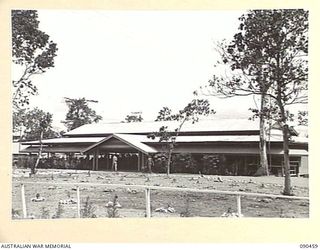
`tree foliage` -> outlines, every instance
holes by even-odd
[[[266,112],[270,115],[272,119],[276,120],[283,130],[283,137],[285,176],[285,185],[284,194],[291,194],[290,181],[289,140],[290,135],[289,132],[288,121],[293,118],[288,109],[288,105],[307,103],[308,77],[308,63],[307,59],[308,51],[308,12],[301,9],[281,9],[277,10],[254,10],[250,11],[239,18],[240,22],[239,31],[234,37],[232,43],[223,49],[223,62],[230,65],[232,71],[239,73],[234,75],[227,81],[218,77],[214,77],[209,83],[214,92],[227,96],[257,94],[263,99],[268,96],[271,101],[268,106],[264,105],[260,112]]]
[[[95,100],[88,100],[85,98],[80,98],[76,99],[70,98],[65,98],[65,102],[67,105],[69,109],[66,115],[66,119],[63,122],[67,128],[68,131],[76,128],[86,124],[96,123],[102,119],[102,116],[98,115],[97,115],[96,111],[95,111],[89,107],[89,103],[97,103],[97,101]]]
[[[185,172],[190,173],[197,173],[198,163],[197,163],[191,153],[182,153],[180,154],[174,154],[172,158],[172,171],[176,173],[181,173]]]
[[[23,108],[21,109],[13,110],[12,117],[13,132],[19,132],[22,128],[22,126],[24,126],[25,117],[27,110],[27,108]]]
[[[13,81],[13,106],[17,109],[29,104],[29,97],[38,93],[37,87],[32,83],[31,76],[44,73],[48,69],[54,67],[54,57],[56,56],[57,44],[50,40],[49,35],[39,29],[39,25],[38,14],[36,10],[12,10],[12,59],[13,63],[21,66],[22,70],[22,74],[19,79]]]
[[[272,84],[268,93],[271,98],[275,101],[279,110],[275,118],[282,129],[283,137],[284,162],[285,182],[283,194],[292,196],[290,173],[289,143],[290,135],[288,123],[292,117],[287,107],[293,104],[302,104],[307,103],[308,97],[307,93],[308,87],[307,81],[308,79],[308,62],[307,58],[308,52],[308,12],[300,9],[295,10],[282,10],[262,11],[254,13],[259,17],[266,19],[273,24],[273,29],[266,33],[269,43],[268,49],[269,55],[267,75]],[[247,18],[247,22],[252,25],[256,21],[255,16]]]
[[[53,138],[59,136],[59,133],[53,130],[52,125],[52,114],[44,111],[36,107],[30,110],[26,109],[22,109],[18,111],[16,115],[14,115],[13,123],[16,131],[19,131],[19,129],[22,129],[22,136],[21,140],[38,140],[42,132],[43,134],[43,138]]]
[[[168,121],[172,120],[172,111],[171,109],[167,107],[163,107],[159,112],[157,118],[156,117],[155,121]]]
[[[176,140],[179,135],[182,128],[184,124],[188,121],[193,123],[198,122],[200,116],[207,116],[216,112],[210,108],[210,104],[208,100],[204,99],[194,99],[185,106],[185,107],[177,112],[178,113],[173,114],[169,108],[165,107],[160,110],[157,120],[160,121],[176,121],[177,127],[173,130],[169,129],[168,126],[161,126],[158,131],[148,136],[153,139],[158,138],[159,142],[163,142],[165,149],[167,153],[167,175],[171,174],[170,173],[170,167],[172,159],[172,155],[174,148],[176,144]]]
[[[230,75],[220,76],[215,75],[209,82],[209,91],[215,94],[223,97],[238,96],[245,96],[255,94],[260,96],[264,93],[278,103],[278,93],[281,98],[283,105],[286,106],[294,104],[307,102],[307,92],[308,86],[306,82],[308,75],[307,52],[308,54],[308,12],[300,9],[287,10],[253,10],[240,17],[239,33],[235,34],[233,41],[229,44],[222,42],[218,44],[218,49],[222,57],[222,63],[229,65],[234,74]]]
[[[298,114],[298,125],[304,126],[308,126],[308,111],[299,111]]]
[[[278,102],[280,97],[283,106],[307,102],[307,91],[308,65],[307,61],[308,47],[308,12],[300,9],[291,10],[259,10],[251,11],[240,18],[242,31],[234,36],[234,41],[242,54],[252,53],[251,57],[245,57],[249,60],[238,60],[237,53],[232,58],[234,62],[231,66],[236,69],[246,70],[250,74],[254,76],[254,82],[250,81],[248,86],[243,91],[248,91],[256,84],[260,89],[263,82],[268,88],[268,95]],[[234,45],[230,45],[228,48],[232,54],[234,51]],[[281,118],[286,120],[286,117]]]
[[[222,66],[226,66],[232,71],[227,74],[220,76],[214,75],[209,82],[209,93],[219,97],[229,97],[240,96],[259,95],[260,101],[259,107],[250,109],[253,113],[252,119],[259,118],[260,122],[260,141],[259,145],[260,157],[260,167],[257,172],[262,175],[269,175],[266,141],[266,121],[270,118],[272,103],[267,99],[267,95],[272,83],[269,78],[268,69],[268,64],[270,57],[268,46],[269,39],[267,37],[268,32],[272,29],[273,23],[268,21],[262,17],[256,15],[256,23],[252,23],[248,22],[248,18],[250,18],[254,15],[250,13],[240,17],[239,33],[235,34],[233,40],[228,44],[224,41],[217,44],[217,51],[221,54]]]
[[[129,123],[134,122],[142,122],[143,120],[142,116],[140,115],[142,114],[136,114],[132,113],[132,114],[126,116],[125,118],[125,122]]]

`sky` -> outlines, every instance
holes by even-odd
[[[99,101],[89,105],[103,117],[103,122],[114,122],[121,121],[132,112],[141,112],[145,121],[153,121],[162,107],[167,106],[175,111],[183,108],[193,97],[193,91],[206,84],[213,74],[215,62],[220,58],[215,50],[214,43],[223,39],[231,40],[239,25],[238,18],[246,11],[101,11],[39,10],[40,29],[48,34],[58,47],[57,55],[55,59],[55,67],[50,69],[45,73],[32,78],[34,84],[38,87],[39,95],[31,97],[30,107],[38,107],[53,114],[53,125],[61,129],[65,129],[61,121],[65,119],[67,108],[63,97],[93,99]],[[255,105],[252,97],[246,98],[219,99],[215,97],[203,97],[209,99],[212,108],[216,110],[215,117],[225,118],[232,117],[246,118],[250,116],[249,108]],[[17,77],[18,69],[13,69],[13,78]]]

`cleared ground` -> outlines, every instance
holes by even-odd
[[[283,189],[284,177],[276,177],[213,176],[208,175],[204,176],[187,174],[173,174],[168,177],[164,174],[148,174],[128,172],[114,172],[67,170],[51,170],[39,169],[35,177],[29,177],[29,170],[15,169],[13,173],[12,201],[13,219],[21,218],[22,210],[20,182],[34,182],[25,186],[25,191],[28,216],[37,219],[51,218],[56,215],[61,218],[77,218],[77,204],[62,204],[58,213],[58,201],[76,200],[76,185],[67,186],[55,185],[55,183],[93,183],[139,185],[219,190],[226,191],[241,191],[251,193],[260,193],[280,195]],[[208,217],[219,217],[227,211],[236,212],[236,197],[232,195],[213,194],[151,190],[151,203],[152,217],[183,217],[187,216]],[[145,217],[145,193],[143,189],[129,188],[119,188],[87,185],[80,186],[81,208],[89,208],[84,204],[88,196],[91,207],[89,214],[98,217],[108,217],[106,203],[113,200],[116,194],[121,207],[117,210],[120,217]],[[273,217],[298,218],[309,217],[309,202],[304,200],[288,200],[257,197],[242,197],[242,213],[244,217]],[[292,177],[292,184],[294,195],[308,197],[308,178],[302,178]],[[37,202],[31,201],[38,194],[46,200]],[[156,208],[168,209],[172,212],[156,212]],[[44,181],[48,184],[38,184]]]

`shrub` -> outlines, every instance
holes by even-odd
[[[58,208],[57,206],[56,213],[52,216],[52,220],[53,219],[61,218],[62,215],[64,211],[63,212],[62,204],[58,203]]]
[[[185,203],[185,209],[180,213],[180,217],[191,217],[190,208],[190,198],[186,193],[185,198],[186,202]]]
[[[81,209],[81,217],[84,218],[95,218],[97,217],[95,213],[96,208],[95,208],[90,200],[90,198],[91,197],[87,196],[85,201],[83,209]]]
[[[217,155],[213,154],[204,154],[202,157],[202,164],[203,166],[202,173],[207,174],[219,174],[219,158]]]
[[[41,219],[49,219],[50,218],[49,211],[49,210],[44,207],[41,207]]]
[[[166,173],[167,156],[167,154],[163,153],[158,153],[153,156],[154,161],[154,165],[152,171],[155,172],[162,173]]]
[[[172,172],[176,172],[182,173],[180,172],[189,173],[197,173],[198,171],[198,165],[192,154],[187,153],[185,154],[174,154],[172,157]]]
[[[16,209],[12,208],[12,219],[17,219],[21,218],[21,211]]]

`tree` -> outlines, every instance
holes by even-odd
[[[57,46],[53,41],[49,40],[49,35],[39,29],[38,14],[36,10],[12,10],[12,57],[13,63],[21,66],[22,70],[22,74],[18,80],[12,80],[13,88],[13,105],[14,109],[19,109],[29,104],[29,97],[38,93],[37,87],[32,83],[31,78],[32,76],[45,73],[47,69],[54,67],[54,57],[56,56]]]
[[[161,121],[163,120],[167,121],[169,120],[177,122],[177,127],[173,131],[169,130],[168,126],[161,126],[158,131],[148,136],[154,139],[157,137],[159,138],[159,142],[163,142],[166,148],[167,154],[167,165],[166,163],[167,175],[171,174],[170,173],[170,169],[172,158],[172,154],[174,150],[176,143],[177,138],[180,134],[180,132],[183,126],[187,121],[191,121],[193,123],[198,122],[200,116],[207,116],[216,112],[210,108],[210,104],[208,100],[202,99],[194,99],[175,114],[171,114],[171,110],[169,108],[165,107],[159,111],[159,115],[158,116],[157,121]]]
[[[171,109],[167,107],[163,107],[159,112],[157,117],[155,121],[168,121],[172,120],[172,111]]]
[[[234,79],[228,83],[232,87],[229,93],[234,94],[234,87],[244,95],[252,94],[254,90],[259,90],[254,93],[260,95],[262,100],[267,96],[273,100],[271,102],[277,105],[271,109],[266,106],[262,111],[266,110],[279,125],[282,129],[283,137],[284,164],[285,176],[284,194],[291,195],[289,148],[289,143],[290,135],[288,122],[292,117],[288,109],[288,105],[307,103],[308,77],[308,65],[307,61],[308,47],[308,12],[301,9],[289,9],[285,10],[253,10],[240,17],[240,32],[234,36],[234,44],[228,47],[228,53],[232,56],[233,64],[233,70],[238,69],[243,73],[246,69],[252,78],[247,78],[244,85],[242,81]]]
[[[257,172],[260,175],[269,175],[266,142],[266,121],[269,117],[270,112],[268,108],[267,95],[269,89],[272,83],[268,77],[269,76],[266,72],[270,58],[265,35],[272,29],[272,24],[261,17],[257,19],[255,24],[250,25],[246,23],[245,14],[240,18],[239,33],[235,34],[233,40],[228,44],[224,41],[217,44],[216,48],[221,57],[222,61],[217,63],[232,70],[223,76],[214,75],[209,82],[208,90],[209,94],[223,98],[227,98],[237,96],[259,95],[260,99],[260,106],[256,109],[250,109],[254,112],[253,119],[259,117],[259,138],[260,166]]]
[[[35,174],[42,155],[43,146],[42,141],[45,137],[46,139],[50,138],[54,138],[60,134],[56,132],[52,129],[52,114],[44,111],[38,108],[35,108],[31,110],[24,109],[20,109],[14,117],[13,121],[15,126],[17,130],[18,128],[23,129],[22,138],[19,140],[25,140],[29,141],[34,140],[39,140],[39,150],[37,159],[34,165],[31,166],[31,174]]]
[[[22,128],[25,120],[24,118],[27,110],[26,108],[22,108],[20,109],[14,109],[12,114],[12,118],[13,132],[22,132]]]
[[[88,106],[88,103],[96,103],[99,101],[93,100],[88,100],[84,98],[75,99],[69,98],[65,98],[65,101],[69,109],[66,115],[66,119],[61,123],[64,123],[67,128],[68,131],[76,128],[81,126],[85,124],[90,124],[94,122],[96,123],[102,119],[102,116],[96,114],[96,111],[95,111]]]
[[[125,122],[129,123],[134,122],[142,122],[143,120],[142,115],[141,117],[141,112],[132,112],[131,114],[126,116],[125,118]]]
[[[290,120],[291,115],[287,108],[291,104],[303,104],[307,103],[308,97],[307,93],[308,87],[308,63],[307,59],[308,51],[308,11],[300,9],[298,10],[275,10],[270,12],[271,21],[275,24],[274,31],[269,35],[273,42],[271,48],[273,59],[271,66],[271,78],[274,83],[272,90],[272,96],[276,101],[279,108],[278,121],[282,128],[283,136],[284,163],[285,181],[285,185],[283,193],[286,195],[292,195],[290,173],[289,142],[290,137],[288,121]]]
[[[308,126],[308,111],[299,111],[298,114],[298,125],[303,126]]]
[[[46,112],[36,107],[31,110],[25,110],[27,109],[20,110],[19,114],[17,117],[20,119],[15,119],[17,124],[16,127],[20,126],[23,130],[23,133],[22,140],[28,141],[40,139],[42,133],[42,138],[43,138],[47,139],[56,137],[60,134],[59,133],[54,131],[52,127],[52,114],[48,112]]]

